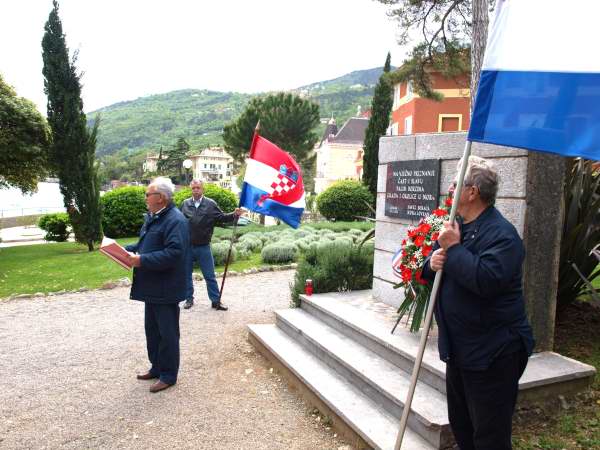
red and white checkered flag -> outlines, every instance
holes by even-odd
[[[296,187],[296,185],[294,181],[283,174],[279,173],[276,180],[271,184],[270,189],[268,195],[263,195],[259,200],[258,204],[262,205],[266,199],[279,197],[290,191]]]

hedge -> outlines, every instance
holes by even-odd
[[[140,186],[125,186],[108,192],[101,197],[101,203],[103,207],[103,220],[102,222],[104,234],[112,238],[137,236],[144,221],[144,215],[147,211],[147,207],[145,201],[145,188]]]
[[[204,195],[209,198],[215,201],[222,211],[228,213],[233,211],[238,206],[239,201],[236,195],[230,191],[213,184],[204,183]],[[174,194],[174,202],[179,208],[184,200],[192,196],[191,187],[185,187]]]
[[[67,213],[54,213],[52,214],[47,214],[40,217],[38,221],[38,227],[47,232],[46,233],[43,239],[50,241],[63,242],[67,240],[70,233],[69,228],[71,222]]]
[[[337,182],[328,188],[317,197],[317,206],[320,213],[329,220],[342,221],[350,221],[361,220],[358,216],[364,217],[370,215],[370,210],[369,206],[373,203],[373,197],[368,188],[358,181],[347,180]]]

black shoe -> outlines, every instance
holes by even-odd
[[[219,302],[220,303],[214,303],[212,304],[212,308],[217,310],[218,311],[227,311],[228,309],[228,307]]]
[[[186,300],[183,308],[186,309],[190,309],[193,305],[194,303],[192,299],[187,299],[189,300]]]

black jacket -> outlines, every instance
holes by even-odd
[[[189,250],[189,235],[187,222],[181,213],[174,205],[170,204],[158,214],[153,216],[147,215],[140,232],[139,241],[135,244],[127,245],[126,250],[141,254],[141,267],[134,268],[130,298],[151,303],[176,303],[186,299],[187,275],[186,264]]]
[[[189,221],[190,241],[192,245],[205,245],[210,243],[214,229],[215,223],[234,222],[234,213],[226,214],[222,212],[214,200],[204,196],[198,208],[195,207],[193,197],[186,199],[182,204],[180,209],[183,214]]]
[[[440,358],[465,369],[485,370],[503,350],[515,348],[521,341],[530,355],[534,344],[532,332],[526,316],[522,287],[522,266],[525,252],[522,241],[515,228],[493,207],[489,207],[474,221],[461,227],[461,243],[449,248],[444,266],[442,280],[435,311],[439,334],[438,343]],[[424,263],[423,278],[432,280],[436,274],[429,268],[429,257]]]

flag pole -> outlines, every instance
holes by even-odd
[[[231,257],[232,249],[234,243],[236,239],[236,232],[239,219],[239,215],[234,217],[234,222],[230,244],[225,265],[222,279],[219,294],[219,303],[221,300],[225,282]],[[260,119],[255,128],[250,148],[249,154],[252,155],[258,135],[260,128]],[[238,203],[238,208],[240,207],[240,203]]]
[[[400,426],[395,445],[394,450],[401,450],[402,443],[415,390],[430,329],[442,275],[442,269],[436,272],[432,289],[429,300],[429,304],[422,332],[419,346],[412,373],[411,380],[400,423]],[[462,191],[464,179],[468,165],[468,160],[471,153],[471,141],[467,140],[465,145],[460,172],[453,198],[449,221],[453,223],[455,220],[457,205]]]

